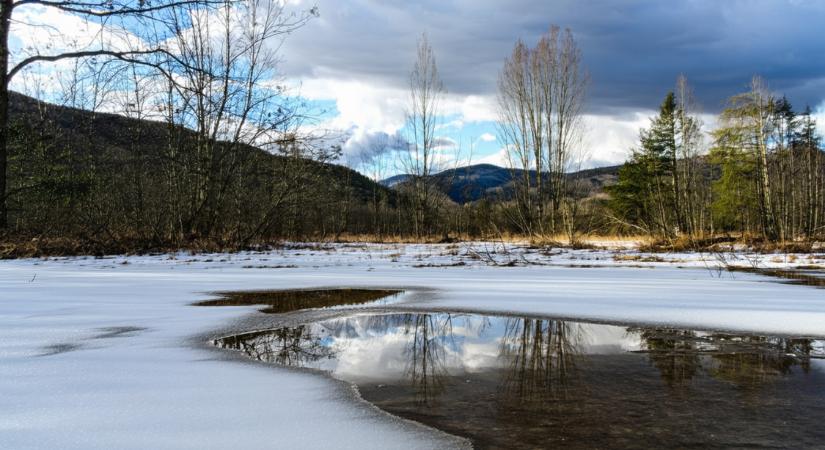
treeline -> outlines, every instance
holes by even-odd
[[[701,239],[722,234],[774,241],[815,240],[825,235],[825,197],[825,156],[810,108],[797,113],[786,98],[772,95],[761,78],[754,77],[749,91],[731,97],[718,119],[718,126],[707,134],[693,109],[690,92],[683,78],[679,80],[676,92],[667,95],[649,128],[641,132],[639,146],[621,170],[618,183],[608,190],[612,197],[609,204],[612,217],[626,232],[632,230],[670,240],[682,237]]]

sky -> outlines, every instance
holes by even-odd
[[[621,163],[636,143],[640,126],[644,127],[680,74],[685,74],[693,88],[708,128],[728,97],[746,90],[753,74],[764,77],[773,91],[786,95],[799,110],[807,104],[821,112],[825,107],[825,1],[814,0],[698,0],[676,1],[640,0],[420,0],[317,0],[320,16],[289,38],[283,46],[283,72],[299,86],[303,97],[336,106],[326,123],[333,128],[347,130],[350,137],[344,149],[347,154],[357,155],[373,136],[395,132],[403,127],[408,77],[413,64],[416,41],[425,32],[435,52],[439,69],[447,91],[442,133],[469,148],[473,143],[473,162],[501,163],[502,144],[496,135],[496,81],[503,62],[518,38],[532,45],[552,24],[571,29],[583,53],[584,64],[591,77],[585,111],[587,159],[585,167]]]
[[[462,147],[462,163],[503,163],[504,145],[496,131],[496,81],[503,63],[518,38],[531,45],[552,25],[570,29],[582,50],[585,68],[591,76],[584,112],[585,135],[583,168],[621,163],[637,143],[639,129],[645,126],[680,74],[687,76],[697,98],[707,130],[712,128],[726,98],[746,90],[752,75],[762,75],[777,94],[786,95],[799,110],[810,104],[820,119],[820,129],[825,130],[825,1],[815,0],[416,0],[280,0],[297,12],[317,6],[319,15],[281,42],[273,42],[281,55],[281,72],[296,95],[309,101],[319,113],[316,126],[342,136],[344,156],[342,162],[356,167],[362,154],[384,137],[403,134],[409,75],[413,65],[417,40],[425,32],[434,50],[446,91],[438,131],[441,140]],[[95,32],[95,27],[50,8],[32,8],[14,12],[21,21],[12,27],[11,46],[35,48],[47,52],[62,42],[82,41]],[[51,29],[25,27],[24,23],[50,23]]]

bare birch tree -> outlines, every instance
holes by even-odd
[[[678,127],[676,135],[676,145],[677,151],[675,163],[675,192],[678,221],[681,231],[689,236],[693,236],[707,225],[707,218],[705,212],[705,204],[707,200],[707,194],[703,188],[703,161],[699,158],[704,149],[704,143],[702,131],[703,123],[698,114],[698,107],[692,89],[684,75],[677,77],[675,95],[677,107],[676,112],[676,120]]]
[[[557,231],[557,220],[563,198],[566,194],[566,175],[574,147],[580,143],[583,131],[581,119],[588,78],[582,66],[581,53],[570,30],[562,30],[554,25],[539,41],[533,49],[521,41],[517,42],[510,57],[506,59],[498,80],[499,132],[505,145],[514,179],[515,208],[510,215],[523,232],[530,234],[553,233]]]

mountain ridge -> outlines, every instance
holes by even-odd
[[[455,202],[461,204],[474,202],[483,199],[508,199],[512,190],[513,179],[523,177],[524,169],[510,169],[487,163],[480,163],[442,171],[433,175],[436,185],[441,186],[443,191]],[[584,181],[590,195],[602,192],[605,187],[615,184],[618,178],[618,173],[622,165],[613,165],[576,171],[566,174],[568,181],[577,180]],[[381,185],[391,188],[397,188],[409,179],[411,175],[407,174],[400,174],[378,181]],[[536,170],[529,170],[529,176],[536,177]]]

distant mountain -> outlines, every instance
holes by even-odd
[[[490,164],[477,164],[443,171],[432,176],[454,202],[462,204],[476,201],[483,198],[508,199],[512,190],[514,176],[523,177],[524,171],[519,169],[513,170]],[[618,177],[618,173],[621,165],[583,170],[567,174],[568,180],[580,180],[586,183],[591,194],[596,194],[602,192],[606,186],[614,185]],[[411,177],[407,174],[399,174],[381,181],[380,184],[392,188],[404,183]],[[535,177],[535,171],[530,171],[530,175]]]
[[[399,184],[406,182],[410,178],[410,174],[399,174],[380,181],[378,183],[386,187],[392,188]]]

